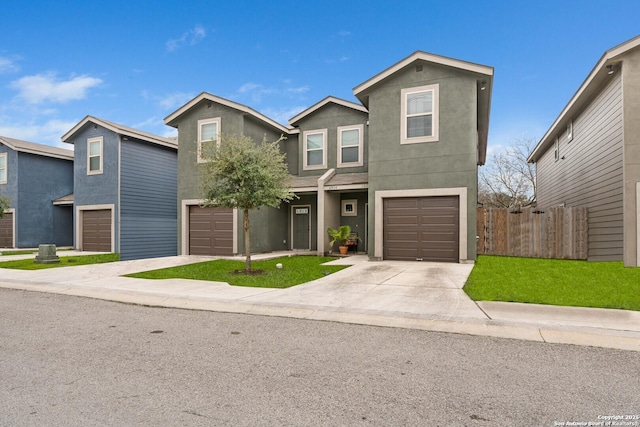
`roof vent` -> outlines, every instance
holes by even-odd
[[[416,72],[422,72],[423,70],[423,65],[421,64],[417,65],[416,66]]]

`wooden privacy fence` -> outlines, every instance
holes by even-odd
[[[519,209],[481,208],[477,209],[478,254],[486,254],[544,258],[581,259],[587,259],[588,249],[588,215],[586,207],[573,207],[569,208],[555,207],[553,208],[523,208]]]

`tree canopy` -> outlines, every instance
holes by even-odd
[[[201,169],[201,190],[204,206],[213,206],[242,209],[244,216],[246,270],[251,271],[249,227],[249,211],[263,207],[279,207],[282,201],[289,201],[295,196],[286,182],[289,175],[284,153],[280,152],[279,144],[283,137],[274,142],[268,142],[265,137],[261,143],[257,143],[245,135],[218,135],[217,144],[207,144],[201,156],[206,160]]]
[[[479,169],[479,190],[478,201],[486,207],[512,208],[518,206],[527,206],[536,200],[536,170],[535,165],[527,162],[528,155],[536,145],[536,140],[532,138],[523,138],[515,141],[511,146],[500,149],[492,154],[484,167]]]

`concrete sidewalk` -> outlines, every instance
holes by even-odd
[[[179,279],[151,280],[121,277],[126,274],[216,259],[211,257],[178,256],[171,257],[31,271],[0,269],[0,287],[87,297],[153,306],[288,317],[488,336],[557,343],[573,344],[640,351],[640,312],[493,302],[474,302],[461,290],[474,265],[468,264],[400,262],[389,261],[369,262],[366,256],[351,256],[330,262],[334,264],[346,264],[352,267],[314,281],[287,289],[271,289],[236,287],[225,283]],[[291,254],[281,253],[252,256],[257,259]],[[15,259],[14,256],[3,256],[1,261]],[[69,250],[59,256],[77,254]],[[286,258],[283,263],[287,269]]]

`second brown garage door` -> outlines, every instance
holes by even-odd
[[[387,260],[411,260],[453,262],[459,262],[459,201],[458,196],[439,196],[437,197],[391,198],[384,200],[383,236],[383,258]]]
[[[229,208],[218,208],[210,207],[190,206],[189,213],[189,254],[194,255],[221,256],[233,255],[233,210]]]
[[[13,248],[13,213],[4,213],[3,217],[0,220],[0,248]]]
[[[101,210],[86,210],[82,211],[82,249],[85,251],[112,252],[111,237],[112,232],[111,215],[111,210],[107,209]]]

